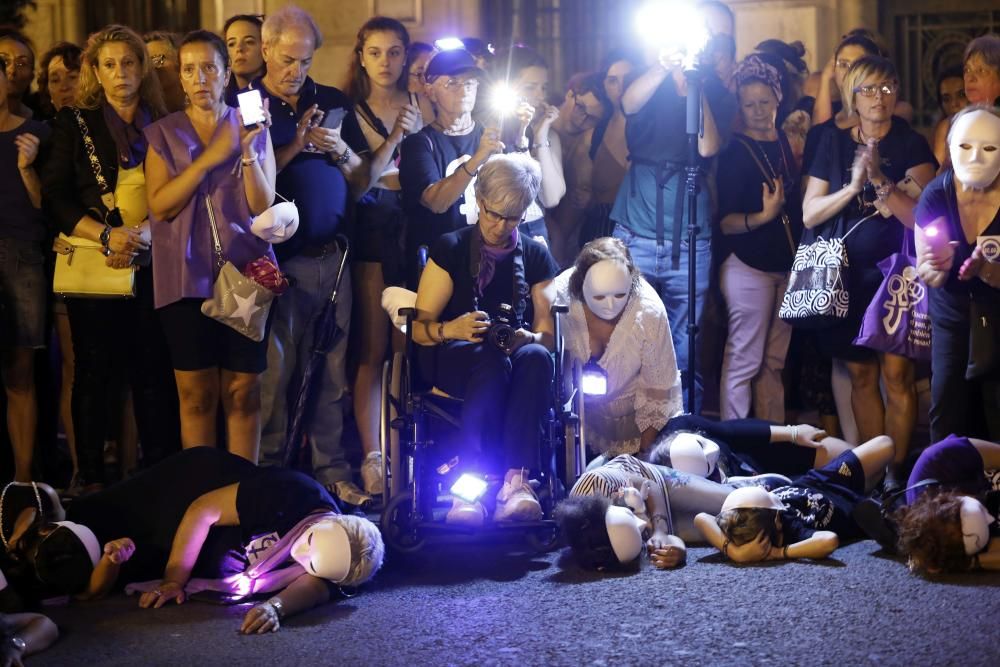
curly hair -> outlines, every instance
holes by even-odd
[[[83,51],[78,45],[67,42],[57,42],[41,57],[37,76],[37,85],[40,104],[45,112],[51,114],[55,112],[48,89],[49,77],[48,68],[51,61],[57,57],[61,58],[67,70],[71,72],[80,72],[82,63]]]
[[[765,508],[738,508],[721,512],[716,518],[716,523],[725,536],[733,545],[738,546],[754,541],[763,531],[773,545],[779,545],[782,541],[782,535],[776,522],[777,510]]]
[[[603,237],[588,242],[581,250],[574,263],[574,271],[569,280],[568,288],[571,296],[578,301],[583,301],[583,284],[587,273],[591,267],[603,260],[611,260],[624,266],[631,277],[631,290],[630,294],[634,294],[639,288],[641,273],[635,264],[627,247],[621,240],[611,237]]]
[[[107,44],[118,42],[128,46],[137,60],[141,69],[140,99],[150,107],[155,120],[166,114],[161,86],[153,68],[142,38],[130,28],[122,25],[111,24],[89,36],[84,52],[84,65],[81,70],[76,99],[76,103],[80,108],[97,109],[105,99],[105,95],[97,77],[96,70],[101,49]]]
[[[915,502],[896,511],[893,517],[898,527],[898,546],[900,551],[908,556],[911,571],[928,574],[969,570],[973,559],[965,553],[960,514],[963,494],[950,490],[929,490],[921,495]]]
[[[618,560],[612,548],[605,521],[606,512],[611,503],[608,498],[599,495],[569,496],[555,507],[554,517],[577,563],[584,569],[599,570],[620,569],[622,565]]]

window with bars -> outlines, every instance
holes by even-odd
[[[109,24],[116,23],[128,26],[140,34],[155,30],[162,30],[180,33],[185,33],[200,27],[200,0],[86,0],[84,14],[85,27],[87,35]]]

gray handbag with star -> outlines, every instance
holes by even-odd
[[[229,261],[224,258],[213,207],[210,197],[206,195],[205,200],[213,238],[214,250],[219,271],[213,287],[213,296],[204,300],[201,309],[203,314],[216,320],[256,342],[260,342],[264,338],[269,310],[276,294],[243,274]]]

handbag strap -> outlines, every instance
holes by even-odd
[[[860,225],[868,220],[873,218],[879,214],[878,209],[876,211],[862,218],[849,229],[841,238],[841,240],[846,241],[847,237],[855,231]]]
[[[96,153],[96,147],[89,132],[89,129],[78,107],[71,107],[79,128],[81,132],[85,150],[87,154],[96,181],[101,193],[101,199],[105,206],[109,211],[115,209],[116,205],[114,192],[110,188],[103,174],[102,167]]]
[[[214,249],[217,260],[217,265],[220,269],[224,265],[225,261],[223,254],[222,248],[214,212],[214,207],[212,203],[210,195],[206,194],[205,197],[206,207],[209,219],[212,234]]]
[[[778,178],[779,174],[771,174],[758,157],[756,152],[750,144],[743,136],[737,134],[733,137],[742,144],[753,159],[762,174],[765,178],[769,188],[773,189],[776,186],[774,180]],[[781,222],[784,229],[789,246],[793,256],[796,250],[796,245],[793,238],[790,227],[791,223],[782,205],[780,214]],[[781,141],[779,140],[778,145],[784,161],[784,149]]]

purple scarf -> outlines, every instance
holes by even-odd
[[[147,106],[140,103],[132,123],[128,123],[121,118],[111,105],[106,102],[102,105],[105,122],[114,140],[120,166],[127,169],[136,167],[143,163],[147,152],[148,144],[142,131],[152,120],[151,113]]]
[[[490,283],[495,276],[496,264],[506,259],[516,248],[519,240],[518,229],[515,227],[511,234],[511,241],[507,247],[499,248],[487,245],[483,239],[480,245],[480,253],[479,272],[477,282],[478,295],[482,295],[485,289]]]
[[[290,556],[292,545],[309,527],[321,521],[341,516],[335,512],[320,510],[309,514],[276,542],[269,546],[258,561],[243,572],[220,579],[192,578],[185,586],[186,595],[190,595],[203,590],[212,590],[230,594],[240,599],[258,593],[278,593],[307,571],[296,562],[283,567]],[[130,594],[155,590],[163,581],[157,580],[131,583],[126,586],[126,593]]]

